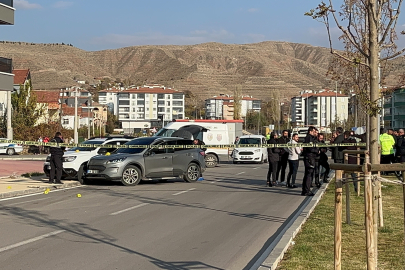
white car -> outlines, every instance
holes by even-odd
[[[79,145],[66,151],[63,156],[63,169],[62,178],[77,178],[81,183],[83,180],[83,175],[87,170],[87,164],[90,159],[91,158],[97,155],[105,155],[111,153],[117,149],[116,145],[122,145],[129,141],[133,140],[135,138],[131,137],[119,137],[96,138],[85,141],[80,144],[90,144],[95,146],[93,147],[83,147]],[[43,169],[46,175],[49,176],[50,168],[50,156],[49,154],[44,164],[44,168]],[[105,145],[111,145],[111,147],[102,147]]]
[[[19,144],[10,143],[4,142],[0,142],[0,154],[2,154],[13,155],[17,153],[21,153],[23,150],[23,146]],[[0,138],[0,140],[8,140],[5,138]]]
[[[247,162],[253,162],[260,163],[268,162],[267,148],[262,147],[262,145],[267,143],[266,138],[261,135],[245,135],[240,137],[238,142],[232,154],[234,164],[238,163]],[[259,145],[256,147],[239,147],[239,145]]]

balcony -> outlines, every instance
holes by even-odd
[[[13,89],[14,80],[14,76],[12,73],[12,60],[7,58],[1,58],[0,56],[0,90],[5,91],[12,91]]]
[[[13,0],[0,0],[0,24],[9,25],[14,25],[14,14],[15,10],[13,7]]]

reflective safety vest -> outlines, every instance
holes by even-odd
[[[392,135],[390,135],[386,133],[382,134],[381,133],[379,140],[380,140],[381,148],[381,155],[387,155],[394,154],[394,150],[393,146],[395,145],[395,141]]]

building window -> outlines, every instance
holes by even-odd
[[[120,98],[129,99],[129,94],[127,93],[123,93],[119,94]]]
[[[119,100],[119,105],[130,105],[130,104],[129,100]]]
[[[158,104],[158,106],[164,106],[165,102],[162,100],[161,102],[159,99]]]
[[[173,99],[183,99],[183,94],[173,94]]]
[[[170,108],[168,108],[167,107],[166,112],[170,113]]]
[[[136,94],[131,94],[131,98],[134,99],[136,99]]]
[[[145,98],[149,98],[149,94],[145,94]]]
[[[164,99],[164,94],[158,94],[158,99]]]
[[[170,96],[172,96],[168,94],[167,96],[166,94],[166,99],[170,99]]]
[[[137,105],[145,105],[145,102],[142,100],[137,100]]]
[[[173,106],[183,106],[183,102],[181,101],[173,101]]]
[[[145,98],[145,94],[137,94],[137,98],[140,99],[144,99]]]
[[[69,120],[70,119],[66,118],[64,119],[63,120],[63,124],[65,125],[69,125]]]
[[[170,101],[167,101],[166,104],[168,106],[170,106]]]

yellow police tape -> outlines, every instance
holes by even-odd
[[[218,145],[124,145],[116,145],[106,144],[102,145],[102,148],[184,148],[182,149],[189,148],[250,148],[278,148],[301,147],[343,147],[350,146],[365,147],[367,143],[340,143],[336,144],[314,143],[303,143],[291,144],[264,144],[260,145],[256,144],[242,144],[234,145],[236,144]],[[86,144],[64,143],[56,143],[50,142],[46,143],[34,141],[28,141],[6,140],[0,140],[0,143],[18,144],[23,145],[39,146],[60,147],[75,148],[73,147],[92,148],[97,148],[101,146],[100,144]]]

